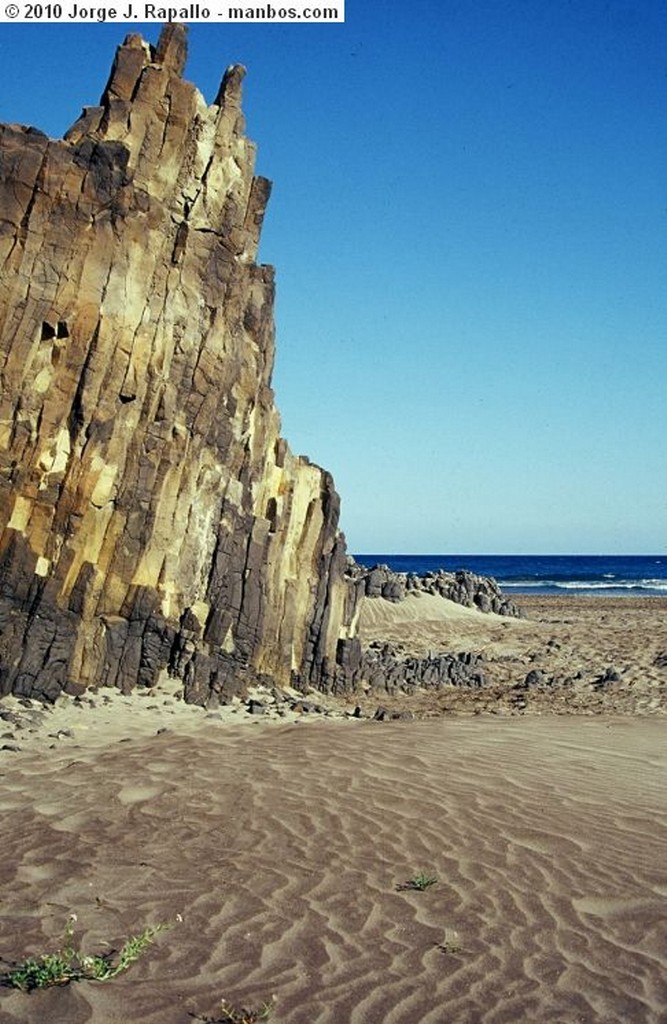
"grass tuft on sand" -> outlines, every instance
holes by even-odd
[[[438,879],[436,875],[431,875],[424,871],[421,871],[416,873],[406,881],[399,883],[396,887],[398,891],[424,891],[437,883]]]
[[[101,981],[109,980],[124,972],[141,957],[159,932],[167,929],[170,925],[162,924],[146,927],[140,934],[131,936],[125,941],[120,950],[102,954],[86,955],[74,946],[73,934],[76,914],[69,917],[65,930],[62,947],[55,952],[42,954],[11,965],[9,970],[0,977],[0,984],[27,992],[57,986],[67,985],[71,982],[84,980]]]

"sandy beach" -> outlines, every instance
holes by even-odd
[[[495,714],[473,701],[454,716],[443,715],[441,693],[416,700],[426,720],[386,722],[332,720],[323,713],[254,718],[243,707],[209,710],[185,706],[167,691],[139,696],[100,691],[88,703],[63,700],[52,710],[21,706],[23,727],[7,722],[0,759],[0,797],[3,813],[3,924],[0,953],[6,963],[58,948],[69,914],[76,914],[75,937],[86,953],[105,952],[150,924],[172,924],[128,972],[107,983],[83,982],[30,994],[0,988],[1,1024],[176,1024],[219,1015],[221,1001],[256,1007],[273,999],[276,1024],[661,1024],[667,1017],[667,757],[664,739],[664,669],[653,663],[665,644],[663,607],[604,603],[596,631],[584,613],[588,605],[550,602],[525,622],[486,621],[487,634],[477,638],[492,663],[529,671],[531,654],[543,652],[545,671],[556,671],[558,656],[575,672],[618,664],[620,706],[643,700],[645,710],[623,715],[582,705],[579,714],[531,714],[497,696]],[[451,613],[447,623],[413,624],[404,636],[446,629],[462,641],[470,618]],[[422,870],[438,880],[424,892],[400,889],[401,884]]]

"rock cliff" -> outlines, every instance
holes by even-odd
[[[273,270],[254,261],[271,183],[253,174],[255,147],[245,136],[240,104],[242,66],[228,68],[212,106],[182,76],[186,53],[185,29],[169,24],[154,49],[134,34],[119,48],[100,106],[88,107],[62,140],[53,141],[31,127],[0,127],[0,691],[50,699],[86,685],[149,686],[164,668],[183,679],[186,700],[224,699],[263,678],[330,688],[344,665],[357,592],[345,580],[345,543],[338,529],[339,500],[329,473],[292,454],[283,438],[270,384],[274,355]]]

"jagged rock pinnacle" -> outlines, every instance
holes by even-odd
[[[100,104],[86,109],[61,142],[16,125],[0,127],[0,691],[53,699],[63,687],[113,684],[126,689],[153,684],[163,670],[183,678],[187,700],[225,699],[261,678],[329,687],[352,627],[355,594],[344,579],[345,544],[337,529],[339,501],[329,474],[291,453],[281,434],[271,383],[274,354],[274,270],[255,261],[270,182],[254,175],[255,146],[245,137],[240,109],[241,67],[227,69],[216,102],[208,107],[199,91],[181,78],[186,58],[186,31],[181,25],[167,25],[154,51],[136,34],[120,46]]]

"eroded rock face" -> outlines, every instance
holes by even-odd
[[[273,269],[254,262],[270,184],[253,173],[255,148],[245,137],[240,105],[242,67],[228,68],[212,106],[181,76],[185,60],[185,29],[169,25],[155,50],[134,34],[120,47],[100,106],[87,108],[62,141],[53,141],[31,128],[3,126],[0,134],[0,691],[52,699],[69,684],[151,685],[163,668],[183,678],[187,700],[203,702],[213,693],[225,698],[263,677],[327,687],[345,653],[356,593],[345,581],[345,543],[337,528],[339,503],[330,475],[291,453],[281,434],[270,383],[274,358]]]

